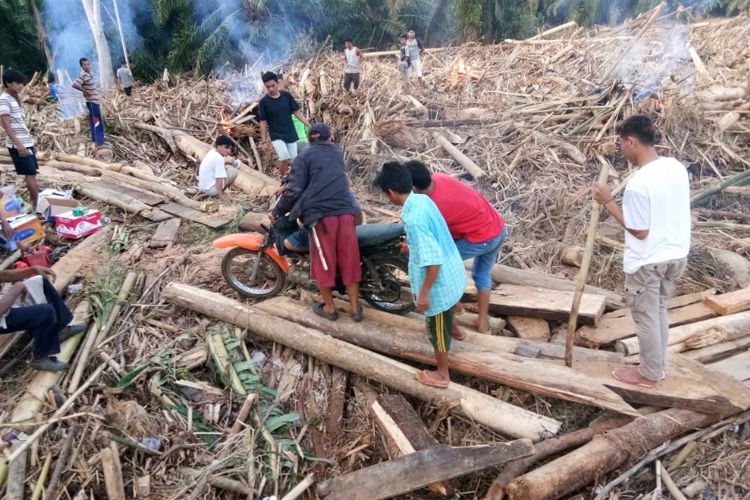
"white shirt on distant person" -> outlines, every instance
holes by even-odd
[[[225,158],[215,149],[211,149],[204,157],[200,165],[198,177],[199,188],[202,192],[209,193],[215,193],[215,189],[216,179],[220,178],[225,179],[228,177],[225,165]]]

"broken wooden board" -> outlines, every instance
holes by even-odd
[[[490,311],[495,314],[532,317],[560,321],[568,321],[573,301],[574,292],[502,284],[490,292]],[[579,320],[585,324],[595,324],[603,315],[606,303],[604,296],[584,293],[581,302],[579,314]],[[476,289],[471,288],[467,290],[467,295],[473,299],[476,295]],[[467,309],[476,310],[475,304],[466,304]]]
[[[327,500],[374,500],[387,498],[407,493],[436,482],[447,480],[500,465],[509,461],[531,455],[535,450],[530,440],[523,439],[497,445],[462,447],[451,447],[439,445],[413,453],[397,459],[384,462],[319,483],[317,493]]]
[[[176,216],[202,224],[212,228],[217,229],[231,222],[236,216],[237,209],[227,210],[222,210],[213,214],[208,214],[184,206],[174,202],[170,202],[157,207],[161,210],[172,215]]]
[[[401,394],[382,394],[370,406],[378,426],[384,436],[388,442],[390,447],[395,448],[390,456],[395,457],[402,456],[438,445],[438,441],[431,435],[416,412]],[[453,489],[446,482],[440,482],[428,486],[431,491],[444,497],[453,495]]]
[[[713,371],[706,366],[677,354],[667,357],[667,378],[659,382],[656,387],[650,389],[624,383],[613,378],[611,374],[614,365],[595,363],[575,363],[572,370],[589,379],[592,384],[597,383],[604,385],[620,395],[628,402],[664,408],[680,408],[707,413],[719,413],[728,415],[750,408],[750,390],[735,380]]]
[[[708,365],[709,368],[739,381],[750,381],[750,350],[745,351],[722,360]]]
[[[534,340],[544,342],[549,341],[550,335],[550,327],[548,322],[544,319],[532,318],[517,316],[508,316],[507,321],[508,327],[517,337],[528,340]]]
[[[708,297],[704,299],[705,305],[720,315],[727,315],[750,310],[750,286],[730,293]]]
[[[157,205],[166,201],[166,198],[155,193],[134,187],[130,186],[126,186],[102,180],[91,183],[92,186],[103,189],[136,199],[145,204],[151,206]]]
[[[609,316],[615,313],[608,313],[603,316],[596,326],[585,326],[578,330],[575,344],[594,348],[609,345],[619,340],[634,336],[636,332],[636,326],[628,309],[623,315]],[[716,316],[716,313],[709,308],[702,302],[696,302],[685,306],[668,310],[668,316],[670,327],[701,321]]]
[[[175,217],[161,222],[157,228],[148,245],[152,248],[166,247],[173,242],[180,227],[182,219]]]
[[[703,301],[705,298],[716,294],[717,290],[713,288],[701,291],[674,297],[667,301],[667,306],[669,310],[680,308],[692,304]],[[617,309],[609,312],[605,314],[605,317],[610,318],[622,317],[630,314],[630,309],[626,307],[625,308]]]
[[[82,183],[76,187],[76,191],[85,197],[105,203],[121,209],[129,213],[137,214],[151,221],[158,222],[171,218],[170,215],[156,208],[150,206],[136,198],[125,194],[119,191],[113,190],[98,181],[91,183]]]

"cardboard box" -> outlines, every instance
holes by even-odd
[[[14,231],[13,239],[9,242],[0,232],[0,246],[11,252],[17,250],[16,242],[20,241],[29,244],[43,239],[45,235],[44,231],[38,218],[34,215],[21,215],[7,220]]]
[[[53,196],[49,196],[40,199],[37,205],[37,211],[42,214],[47,221],[54,222],[57,216],[70,211],[74,208],[81,206],[80,202],[73,199]]]
[[[73,210],[71,210],[60,214],[55,217],[55,226],[57,234],[63,237],[73,239],[79,239],[95,232],[102,227],[101,218],[101,213],[97,210],[87,210],[84,215],[77,216],[73,214]]]
[[[16,196],[16,186],[8,186],[6,187],[0,188],[0,212],[4,218],[9,219],[17,216],[22,213],[21,201]]]

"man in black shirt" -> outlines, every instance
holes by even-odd
[[[279,172],[282,176],[288,174],[290,162],[294,160],[297,155],[297,143],[299,139],[292,118],[293,114],[309,128],[310,124],[301,112],[298,104],[288,91],[280,90],[278,76],[272,72],[265,72],[262,77],[267,93],[259,102],[258,115],[260,122],[261,143],[272,145],[278,157],[278,166]]]

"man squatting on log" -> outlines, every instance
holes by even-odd
[[[268,215],[273,224],[281,217],[289,216],[290,222],[299,220],[309,229],[316,248],[311,248],[311,275],[318,283],[324,303],[315,303],[312,310],[318,315],[333,321],[339,319],[333,300],[333,288],[336,284],[337,270],[346,289],[350,302],[350,315],[355,322],[362,321],[362,308],[359,302],[359,284],[361,280],[360,254],[356,231],[355,217],[360,211],[350,191],[342,150],[333,143],[333,136],[329,127],[321,123],[316,123],[310,129],[310,146],[295,160],[285,189]]]
[[[279,78],[274,72],[265,72],[261,78],[268,94],[259,100],[258,111],[258,117],[260,121],[260,134],[264,146],[271,144],[278,157],[278,169],[281,176],[288,174],[289,164],[298,156],[297,143],[299,139],[292,117],[293,115],[309,128],[310,123],[301,112],[299,105],[289,92],[280,88]]]
[[[50,281],[55,279],[55,273],[49,268],[37,266],[24,269],[0,271],[0,283],[15,283],[0,295],[0,335],[26,330],[32,335],[34,344],[33,361],[29,364],[33,369],[56,372],[68,369],[68,364],[59,360],[54,356],[60,352],[60,338],[61,334],[67,337],[85,331],[85,324],[69,324],[73,319],[72,313]],[[38,274],[42,276],[43,290],[46,303],[23,305],[27,290],[24,280]]]
[[[403,207],[400,215],[403,220],[409,248],[409,259],[408,272],[412,293],[416,293],[416,311],[425,314],[427,334],[435,350],[437,370],[433,371],[424,370],[417,373],[416,379],[426,385],[442,388],[449,387],[448,353],[452,335],[461,340],[466,334],[453,328],[453,310],[463,294],[467,279],[460,254],[443,217],[434,202],[426,195],[412,192],[413,185],[412,176],[408,168],[395,161],[384,164],[374,183],[381,189],[392,203]]]
[[[491,272],[508,232],[504,218],[478,191],[446,174],[440,173],[432,175],[427,167],[419,161],[413,160],[405,164],[412,176],[415,193],[426,194],[435,203],[446,223],[462,259],[473,259],[472,275],[477,291],[478,319],[477,330],[482,333],[487,333],[489,329],[489,312],[490,292],[492,285]]]
[[[209,196],[216,197],[222,199],[226,190],[234,183],[238,176],[238,167],[225,167],[225,157],[232,154],[233,146],[233,142],[231,138],[225,135],[220,135],[215,142],[215,147],[208,151],[201,162],[199,169],[198,182],[198,186],[200,191]]]
[[[628,160],[637,166],[638,170],[627,184],[624,194],[622,208],[614,201],[609,188],[605,184],[593,183],[592,192],[594,197],[625,229],[624,267],[626,299],[635,323],[640,350],[640,363],[638,367],[628,366],[616,368],[612,374],[616,379],[629,384],[650,388],[666,377],[666,360],[669,325],[667,314],[667,300],[674,294],[677,280],[684,272],[690,247],[691,229],[689,179],[685,166],[673,158],[660,157],[655,148],[656,132],[650,118],[641,115],[628,118],[617,129],[620,148]]]

